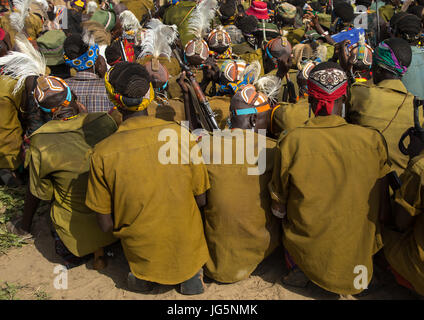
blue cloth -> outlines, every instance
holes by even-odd
[[[419,97],[422,101],[424,98],[424,52],[419,48],[411,45],[412,54],[412,58],[411,63],[406,73],[402,76],[402,81],[408,91],[412,93],[413,95]]]

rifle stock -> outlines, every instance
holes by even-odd
[[[195,111],[203,128],[208,131],[212,131],[215,129],[219,129],[218,125],[216,121],[215,116],[205,95],[201,89],[199,84],[195,78],[189,67],[182,61],[180,56],[178,52],[174,48],[173,53],[174,55],[180,65],[182,70],[186,72],[186,75],[190,82],[192,88],[197,99],[198,103],[193,103]]]

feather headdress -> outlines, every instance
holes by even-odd
[[[147,24],[147,28],[144,40],[141,47],[142,50],[139,56],[140,58],[149,55],[151,55],[156,58],[162,55],[166,56],[169,60],[172,54],[171,46],[176,40],[178,36],[177,27],[174,25],[164,25],[159,19],[153,19]]]
[[[254,61],[248,65],[246,67],[243,71],[240,78],[243,79],[247,76],[250,80],[249,79],[249,83],[253,83],[259,78],[261,70],[261,66],[259,62],[256,60]]]
[[[16,95],[23,86],[27,77],[30,76],[35,76],[44,75],[46,68],[46,63],[44,58],[39,51],[35,50],[31,43],[21,34],[17,34],[15,38],[16,47],[17,47],[19,51],[10,51],[6,56],[0,57],[0,65],[2,66],[1,75],[7,75],[14,79],[18,80],[13,90],[13,94]]]
[[[14,3],[16,10],[10,14],[10,23],[12,28],[18,32],[22,32],[24,30],[25,22],[25,21],[29,14],[30,7],[33,1],[34,0],[15,0]]]
[[[141,26],[136,16],[129,10],[124,10],[119,16],[122,26],[125,31],[132,30],[136,31],[137,30],[140,28],[141,28]]]
[[[188,21],[188,29],[189,33],[193,34],[197,39],[202,39],[210,26],[211,22],[215,16],[218,6],[217,0],[204,0],[199,4],[198,4],[192,13]]]
[[[98,8],[98,4],[94,1],[89,1],[87,5],[87,13],[90,14],[94,13]]]
[[[258,79],[254,84],[257,90],[258,91],[263,93],[267,95],[269,99],[269,101],[273,103],[277,101],[279,92],[280,92],[281,88],[281,79],[276,76],[272,75],[270,76],[265,76]]]
[[[93,46],[94,44],[103,45],[109,45],[111,42],[111,34],[105,30],[104,26],[96,21],[91,21],[89,20],[82,23],[83,30],[82,37],[83,41],[89,46]]]

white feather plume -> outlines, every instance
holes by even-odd
[[[18,34],[15,39],[16,46],[19,51],[10,51],[6,56],[0,57],[0,65],[3,66],[1,73],[3,75],[7,75],[14,79],[18,80],[13,90],[13,94],[16,95],[23,86],[27,77],[30,76],[36,76],[44,74],[46,69],[46,63],[44,58],[39,51],[35,50],[31,43],[21,34]]]
[[[262,77],[256,81],[255,82],[254,84],[257,90],[258,91],[263,93],[266,94],[269,99],[270,102],[276,102],[278,98],[278,95],[281,89],[281,79],[276,76],[272,75],[270,76],[266,76]]]
[[[243,79],[246,75],[251,74],[252,77],[253,75],[253,81],[255,81],[259,78],[261,70],[261,66],[259,62],[259,61],[256,60],[249,64],[248,64],[242,73],[240,78]]]
[[[129,10],[124,10],[119,16],[119,18],[125,31],[132,30],[137,30],[142,27],[141,26],[136,16]]]
[[[32,2],[34,0],[15,0],[14,3],[16,10],[10,14],[10,23],[12,28],[18,32],[22,32],[24,30],[25,22],[26,19],[29,14],[29,10]]]
[[[177,27],[174,25],[170,26],[168,25],[164,25],[159,19],[153,19],[147,24],[147,28],[145,37],[141,47],[142,51],[139,57],[143,57],[149,55],[157,58],[161,55],[166,56],[169,60],[172,54],[172,50],[171,45],[174,43],[178,36]]]
[[[94,1],[89,1],[87,5],[87,13],[90,14],[94,13],[98,8],[98,4]]]
[[[210,26],[211,22],[215,16],[218,5],[217,0],[204,0],[199,4],[198,4],[192,13],[188,21],[188,29],[189,33],[193,34],[198,39],[202,38],[207,30]]]
[[[47,1],[48,0],[35,0],[34,2],[40,6],[41,9],[42,7],[43,12],[46,13],[48,12],[49,5]]]

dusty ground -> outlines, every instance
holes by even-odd
[[[129,269],[119,244],[113,247],[114,257],[110,259],[107,267],[101,272],[92,269],[91,262],[68,271],[68,290],[56,290],[53,285],[56,275],[53,271],[56,266],[61,263],[61,258],[56,255],[54,248],[54,241],[50,234],[46,215],[36,216],[33,227],[35,240],[21,248],[15,248],[8,250],[6,254],[0,255],[0,289],[3,285],[2,298],[35,299],[149,299],[278,299],[282,300],[291,299],[340,299],[338,295],[331,294],[311,284],[305,289],[297,289],[283,286],[279,280],[285,271],[281,250],[277,250],[273,255],[263,262],[249,279],[230,285],[218,284],[213,281],[206,279],[207,290],[204,294],[193,297],[187,297],[179,294],[174,286],[162,286],[157,288],[150,294],[134,293],[126,290],[126,277]],[[387,281],[379,290],[364,297],[345,297],[341,299],[415,299],[415,295],[391,281]]]

